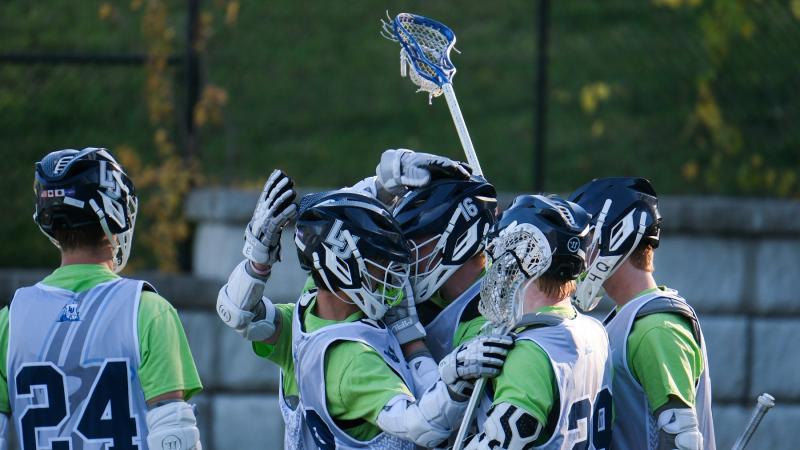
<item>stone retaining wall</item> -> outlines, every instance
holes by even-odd
[[[747,421],[758,394],[766,391],[776,396],[778,405],[765,419],[748,449],[794,449],[794,425],[800,421],[800,295],[792,286],[800,276],[800,203],[787,201],[667,197],[661,203],[664,225],[661,247],[656,252],[657,281],[679,290],[699,312],[707,342],[713,390],[718,449],[728,449]],[[138,274],[149,280],[178,307],[206,389],[196,400],[205,446],[209,450],[282,449],[282,423],[277,403],[278,371],[275,366],[254,356],[245,342],[219,322],[213,309],[216,293],[228,273],[241,258],[242,229],[250,215],[258,193],[223,190],[196,191],[187,202],[187,214],[196,224],[193,261],[195,276],[166,276],[162,274]],[[299,271],[290,232],[282,239],[284,261],[275,270],[266,290],[275,302],[293,302],[306,277]],[[16,287],[39,280],[44,272],[0,270],[0,290],[7,299]],[[513,197],[502,195],[503,206]]]

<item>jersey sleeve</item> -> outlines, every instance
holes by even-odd
[[[8,388],[7,360],[8,356],[9,330],[9,309],[7,306],[0,309],[0,413],[7,414],[11,413]]]
[[[454,347],[459,345],[479,335],[487,320],[484,316],[479,316],[468,321],[459,323],[455,332],[453,341]]]
[[[331,345],[325,356],[325,373],[326,393],[329,413],[337,420],[344,421],[361,420],[368,423],[353,430],[347,430],[353,437],[362,440],[371,439],[381,431],[376,425],[378,416],[386,404],[394,397],[402,395],[414,398],[409,388],[374,349],[362,343],[346,341]]]
[[[502,403],[508,403],[525,410],[541,424],[545,425],[555,400],[556,379],[549,357],[540,346],[530,340],[518,340],[513,348],[509,353],[500,375],[493,380],[494,390],[493,406]]]
[[[141,361],[138,372],[145,398],[149,399],[173,391],[184,391],[184,398],[188,399],[201,390],[202,386],[183,327],[176,311],[164,298],[152,292],[144,291],[141,296],[138,314],[138,329]]]
[[[695,404],[695,386],[704,366],[702,352],[694,337],[692,330],[687,318],[673,313],[657,313],[640,318],[635,322],[627,343],[627,360],[632,373],[642,386],[647,396],[651,412],[654,412],[669,401],[671,395],[692,408]]]

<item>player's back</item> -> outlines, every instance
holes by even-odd
[[[10,304],[8,366],[9,397],[15,426],[23,450],[49,446],[56,450],[100,450],[112,446],[116,449],[147,449],[145,415],[147,410],[137,372],[140,362],[137,322],[139,302],[144,282],[118,277],[78,293],[40,283],[18,290]]]
[[[559,406],[557,422],[547,424],[553,431],[551,439],[540,447],[550,449],[582,447],[596,449],[609,448],[612,420],[612,411],[611,384],[613,371],[609,353],[608,338],[601,323],[592,318],[577,312],[576,318],[559,320],[557,325],[529,328],[519,334],[518,339],[527,339],[535,342],[545,351],[550,359],[558,388]],[[581,420],[586,422],[585,426],[580,425]]]

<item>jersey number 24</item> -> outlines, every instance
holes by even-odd
[[[81,414],[74,430],[85,442],[110,443],[109,450],[138,450],[139,446],[133,443],[137,433],[137,423],[131,412],[129,396],[128,377],[128,360],[122,360],[106,360],[100,370],[95,380],[82,411],[76,411]],[[71,450],[71,437],[53,438],[49,443],[50,447],[44,442],[37,443],[37,430],[60,429],[70,418],[69,400],[65,382],[66,374],[50,361],[24,365],[16,375],[16,395],[20,397],[34,397],[34,387],[45,388],[47,401],[27,407],[20,416],[22,450],[50,449],[55,450]],[[68,429],[60,435],[67,436],[73,434]]]

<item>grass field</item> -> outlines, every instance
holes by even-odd
[[[305,186],[340,186],[371,174],[383,148],[404,147],[463,157],[443,98],[432,104],[406,80],[399,78],[397,45],[378,37],[379,19],[385,12],[413,11],[442,20],[458,32],[455,89],[487,177],[502,190],[526,190],[532,187],[537,2],[513,0],[500,3],[425,1],[353,1],[336,3],[245,0],[232,27],[223,23],[216,0],[206,0],[203,9],[215,12],[213,30],[203,62],[205,80],[226,89],[229,98],[222,127],[204,129],[201,135],[201,163],[209,184],[253,185],[275,167],[282,167]],[[719,173],[734,172],[758,153],[766,166],[798,167],[800,95],[800,27],[784,1],[764,1],[747,9],[756,27],[751,38],[735,38],[725,62],[713,67],[699,24],[700,10],[659,8],[650,3],[624,0],[593,2],[566,0],[552,3],[546,189],[565,192],[593,177],[621,174],[649,176],[660,192],[672,194],[709,193],[757,195],[726,179],[715,185],[682,176],[686,162],[694,160],[703,168],[722,158]],[[0,265],[42,265],[54,256],[31,222],[32,202],[30,191],[33,162],[50,149],[93,145],[134,147],[146,163],[156,157],[144,97],[146,71],[140,67],[0,65],[0,132],[6,164],[0,184],[10,208],[0,226],[0,232],[16,239],[0,251]],[[35,6],[21,0],[0,4],[0,52],[41,51],[126,53],[146,50],[140,34],[141,10],[131,11],[129,2],[110,2],[115,14],[103,21],[97,15],[102,2],[55,0]],[[741,134],[741,149],[723,153],[692,128],[691,116],[696,107],[698,79],[715,68],[714,94],[725,120]],[[172,22],[180,50],[184,25],[183,1],[170,1]],[[180,102],[184,87],[179,85],[175,94]]]

